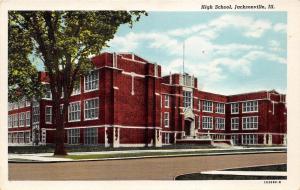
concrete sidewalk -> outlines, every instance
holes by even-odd
[[[170,153],[170,155],[160,155],[140,156],[126,157],[122,158],[122,157],[91,159],[86,159],[76,160],[67,158],[59,157],[53,157],[53,153],[48,153],[26,154],[9,154],[8,157],[9,162],[61,162],[76,161],[99,160],[106,160],[127,159],[148,158],[159,157],[182,156],[188,156],[186,155],[194,156],[198,156],[219,155],[238,154],[261,153],[282,152],[286,151],[286,147],[267,147],[251,148],[235,147],[230,148],[225,148],[203,149],[177,149],[155,150],[135,150],[113,151],[89,152],[71,152],[67,154],[72,155],[93,155],[97,154],[102,155],[124,154],[133,153],[131,154],[140,153]],[[177,153],[179,152],[183,154],[172,155],[172,153]]]

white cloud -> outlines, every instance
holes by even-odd
[[[273,52],[278,52],[283,50],[281,47],[279,42],[275,40],[270,40],[269,43],[270,50],[275,51]]]
[[[270,53],[261,51],[252,51],[248,53],[242,58],[249,60],[249,61],[253,61],[259,59],[265,60],[264,59],[271,61],[276,62],[283,64],[286,64],[287,62],[286,63],[286,58],[284,58],[275,54]]]
[[[279,32],[286,32],[286,24],[282,23],[278,23],[273,26],[274,31]]]
[[[232,73],[248,76],[252,75],[251,71],[251,67],[258,59],[263,63],[264,60],[286,64],[286,59],[276,54],[280,49],[280,43],[274,40],[269,41],[268,47],[275,53],[266,52],[263,46],[255,45],[244,43],[230,43],[220,44],[215,39],[222,33],[224,29],[233,27],[246,37],[253,38],[259,38],[268,30],[272,29],[275,31],[283,31],[284,26],[280,23],[273,25],[270,21],[262,19],[255,19],[251,17],[241,16],[225,15],[204,24],[196,25],[186,28],[180,28],[163,32],[141,32],[139,33],[131,32],[124,36],[118,36],[109,42],[110,46],[114,47],[116,51],[126,51],[133,52],[140,48],[151,48],[161,51],[164,55],[173,57],[172,60],[159,63],[163,65],[162,73],[166,76],[170,72],[174,73],[182,72],[182,47],[183,43],[182,38],[185,38],[185,71],[191,74],[195,74],[201,82],[200,84],[208,86],[214,86],[227,78]],[[201,88],[207,89],[203,85]],[[248,90],[241,90],[244,92]]]
[[[209,38],[210,39],[214,39],[219,36],[219,35],[224,29],[233,27],[234,28],[240,30],[242,30],[244,36],[248,37],[257,38],[261,37],[266,31],[272,28],[272,24],[269,20],[263,19],[254,19],[251,17],[246,16],[228,15],[223,15],[209,22],[204,24],[194,25],[188,28],[181,28],[173,30],[168,31],[169,36],[170,35],[177,36],[184,36],[193,35],[198,32],[200,36]],[[283,26],[280,25],[275,28],[279,28]]]

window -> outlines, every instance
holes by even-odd
[[[12,133],[8,133],[8,143],[13,143],[13,137]]]
[[[186,74],[182,75],[183,79],[182,77],[183,81],[183,85],[188,86],[193,86],[193,80],[192,76],[190,76]]]
[[[19,114],[19,125],[20,127],[24,127],[25,123],[25,112],[23,112]]]
[[[239,112],[239,103],[232,103],[231,106],[231,114],[238,114]]]
[[[91,71],[90,74],[85,76],[85,91],[89,91],[98,89],[99,80],[98,71]]]
[[[223,103],[217,103],[216,106],[216,113],[220,113],[224,114],[225,112],[225,104]]]
[[[203,104],[203,112],[213,112],[213,102],[209,101],[204,101]]]
[[[239,128],[239,118],[237,117],[233,118],[231,118],[231,130],[238,130]]]
[[[26,112],[26,126],[30,126],[30,112],[28,112],[30,111]]]
[[[25,132],[25,143],[30,143],[30,132]]]
[[[69,107],[68,108],[68,120],[71,121],[80,121],[81,110],[80,106],[80,102],[73,102],[75,103],[70,103]]]
[[[242,144],[256,144],[258,143],[258,139],[257,135],[251,134],[246,134],[242,135]]]
[[[98,132],[97,128],[85,128],[84,131],[84,144],[97,144],[98,138]]]
[[[231,139],[233,144],[235,145],[238,144],[238,135],[231,135]]]
[[[52,107],[50,106],[46,106],[45,109],[45,121],[47,124],[51,124],[52,122]]]
[[[18,143],[18,133],[13,133],[13,143]]]
[[[80,82],[80,80],[77,80],[79,81],[75,82],[73,90],[71,95],[77,95],[81,93]]]
[[[21,108],[22,108],[26,106],[26,104],[25,100],[20,100],[18,104],[20,109]]]
[[[169,114],[170,113],[166,112],[164,114],[164,125],[165,127],[169,127]]]
[[[253,116],[249,117],[243,117],[242,119],[243,125],[243,129],[247,129],[245,130],[251,129],[249,130],[254,129],[258,129],[258,116]]]
[[[170,144],[170,133],[163,133],[164,135],[164,143],[166,144]]]
[[[243,113],[252,112],[258,112],[258,101],[246,101],[248,102],[243,102]]]
[[[25,133],[22,132],[18,133],[18,143],[24,143],[24,134]]]
[[[169,99],[170,99],[169,95],[165,95],[165,107],[169,107]]]
[[[39,123],[39,118],[40,114],[39,103],[38,102],[34,102],[33,104],[33,108],[32,115],[33,113],[32,120],[33,124],[38,123]]]
[[[183,94],[184,108],[187,108],[188,107],[192,108],[192,92],[188,91],[184,91]]]
[[[225,118],[216,118],[216,129],[223,130],[225,130]]]
[[[25,105],[27,106],[25,107],[29,107],[31,104],[31,102],[30,101],[26,101]]]
[[[85,120],[96,119],[98,118],[99,110],[99,99],[97,98],[95,99],[86,100],[84,106],[84,116]]]
[[[18,114],[14,114],[13,117],[13,127],[18,127]]]
[[[68,132],[68,144],[79,144],[80,140],[80,129],[70,129],[66,132]]]
[[[8,118],[8,128],[14,127],[13,126],[13,115],[9,115]]]
[[[202,117],[202,129],[213,129],[213,117],[203,116]]]
[[[44,98],[48,99],[52,99],[52,95],[51,91],[50,84],[45,84],[45,94]]]

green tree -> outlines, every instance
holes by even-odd
[[[69,98],[72,92],[77,79],[82,75],[86,74],[93,66],[88,56],[99,54],[103,48],[107,46],[107,42],[114,37],[114,35],[121,24],[128,24],[131,28],[133,23],[138,21],[142,15],[148,15],[143,11],[10,11],[9,14],[9,73],[11,73],[10,79],[14,80],[20,76],[20,70],[24,71],[19,81],[10,81],[9,86],[16,88],[25,86],[29,97],[42,88],[31,87],[30,82],[36,82],[36,71],[29,58],[32,53],[42,61],[49,76],[50,89],[52,94],[53,124],[56,128],[55,141],[56,143],[54,155],[63,155],[67,154],[64,146],[64,127],[67,116],[67,110],[69,103]],[[62,113],[60,110],[60,103],[64,103]],[[12,100],[15,95],[12,92]]]

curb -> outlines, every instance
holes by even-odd
[[[162,155],[146,156],[126,157],[109,158],[95,159],[90,159],[72,160],[52,161],[30,161],[32,160],[26,161],[17,161],[9,160],[8,163],[16,163],[25,164],[30,163],[34,164],[47,163],[56,163],[75,162],[79,162],[98,161],[104,161],[123,160],[141,159],[150,158],[164,158],[181,157],[200,156],[213,156],[232,155],[252,154],[256,154],[275,153],[285,153],[288,151],[284,150],[280,150],[274,151],[261,151],[255,152],[257,151],[241,152],[231,152],[211,153],[204,153],[188,154],[168,155]]]

